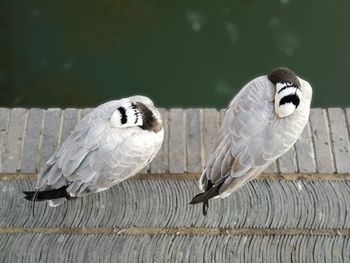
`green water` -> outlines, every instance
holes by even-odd
[[[276,66],[287,66],[312,83],[314,90],[313,106],[349,106],[350,89],[347,78],[350,73],[350,1],[343,0],[333,1],[326,0],[226,1],[153,1],[149,0],[139,1],[118,0],[114,1],[76,1],[40,0],[34,1],[0,0],[0,106],[74,107],[94,106],[105,101],[135,94],[149,95],[159,106],[206,107],[224,107],[236,92],[253,77],[267,73]]]

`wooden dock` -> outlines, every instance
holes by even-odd
[[[312,109],[309,123],[295,146],[268,169],[264,174],[224,200],[211,200],[208,217],[203,217],[200,206],[187,205],[193,196],[198,193],[197,181],[213,146],[224,111],[214,109],[179,109],[161,110],[165,127],[165,135],[163,147],[153,162],[139,175],[104,192],[67,202],[56,208],[52,208],[43,203],[36,203],[34,218],[31,212],[31,203],[24,200],[21,191],[33,189],[38,168],[49,158],[67,137],[76,124],[91,109],[46,109],[0,108],[0,262],[311,262],[350,262],[350,154],[349,149],[350,109],[333,108],[325,109]]]

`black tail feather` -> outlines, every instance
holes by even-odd
[[[77,197],[72,197],[68,194],[66,190],[68,186],[64,186],[62,187],[57,189],[53,189],[42,191],[37,190],[35,191],[23,191],[26,200],[33,201],[32,206],[32,213],[34,218],[34,210],[35,202],[38,201],[43,201],[57,199],[62,198],[66,198],[67,200],[74,199]]]
[[[55,199],[64,198],[71,199],[66,190],[67,188],[67,186],[63,186],[63,187],[57,189],[53,189],[44,191],[24,191],[22,192],[26,195],[24,198],[30,201],[40,201],[51,200]]]
[[[25,191],[21,192],[26,195],[25,196],[24,198],[27,200],[32,201],[35,193],[34,191]]]
[[[219,195],[219,190],[225,180],[223,180],[214,186],[210,180],[208,180],[208,184],[205,192],[197,195],[191,200],[190,204],[196,204],[203,203],[203,215],[205,216],[207,215],[207,211],[209,207],[209,203],[208,200],[218,195]]]

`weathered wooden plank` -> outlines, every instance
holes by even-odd
[[[298,171],[297,163],[296,159],[296,155],[295,146],[294,146],[291,148],[283,155],[277,160],[279,171],[282,173],[294,173]]]
[[[6,242],[0,244],[1,252],[6,246],[8,253],[0,253],[1,262],[54,262],[46,260],[51,259],[53,254],[58,262],[238,262],[350,262],[345,256],[350,237],[346,236],[304,236],[300,235],[292,236],[193,236],[180,236],[170,235],[150,236],[144,235],[140,236],[108,235],[63,235],[53,234],[49,235],[35,234],[5,234]],[[140,251],[147,251],[147,253],[140,253]]]
[[[13,236],[14,235],[4,234],[0,234],[0,249],[1,247],[0,256],[0,260],[4,262],[8,262],[6,260],[6,256],[10,253],[10,249],[8,247],[12,246],[10,245],[12,244],[8,242]],[[16,237],[21,236],[19,235],[15,235]]]
[[[313,142],[310,141],[310,130],[304,130],[299,140],[295,146],[296,154],[289,153],[280,159],[281,172],[289,173],[295,171],[296,167],[302,172],[311,173],[315,172],[314,162],[316,161],[317,171],[321,173],[329,173],[335,171],[334,158],[336,163],[338,172],[343,173],[349,172],[350,168],[350,163],[346,161],[348,157],[349,140],[347,136],[348,132],[345,127],[346,123],[341,109],[329,109],[330,121],[329,125],[327,118],[327,111],[320,109],[311,109],[310,126],[312,134],[311,138]],[[21,169],[25,172],[33,172],[36,165],[32,161],[35,152],[35,148],[38,138],[38,130],[39,126],[30,123],[37,123],[40,118],[40,112],[37,117],[32,111],[42,111],[39,109],[33,109],[29,111],[27,129],[23,142],[22,164],[13,171]],[[201,147],[202,153],[202,166],[204,163],[203,158],[206,159],[215,141],[215,123],[207,121],[218,116],[214,109],[204,109],[203,114],[203,129],[199,130],[203,133],[203,142]],[[181,127],[175,127],[182,135],[178,138],[172,138],[172,143],[177,145],[176,140],[180,141],[184,150],[180,150],[180,157],[175,150],[171,150],[169,154],[177,158],[172,163],[173,171],[187,171],[186,160],[195,156],[193,155],[186,155],[186,148],[192,151],[192,147],[186,144],[185,138],[186,132],[186,126],[183,121],[185,117],[182,117]],[[60,137],[62,142],[67,137],[77,121],[77,109],[66,109],[63,114],[68,121],[63,121],[62,132]],[[154,160],[155,165],[152,170],[152,165],[146,168],[153,173],[158,169],[157,173],[168,172],[165,168],[168,164],[164,159],[167,157],[166,148],[163,155],[160,151],[159,161]],[[9,109],[0,108],[0,143],[6,139],[4,133],[7,128],[6,120],[2,121],[9,114]],[[277,166],[274,164],[264,171],[268,173],[278,172]],[[93,109],[88,108],[81,111],[82,116]],[[221,109],[218,119],[222,119],[225,111]],[[41,165],[44,158],[40,150],[39,155]],[[162,158],[162,168],[155,167],[159,162]],[[330,136],[332,136],[334,151],[334,157],[332,150]],[[346,110],[346,118],[350,119],[349,110]],[[20,139],[19,130],[15,129],[18,138]],[[211,130],[212,135],[206,134],[207,130]],[[336,119],[332,122],[333,118],[339,118],[340,122]],[[19,145],[15,143],[10,146],[16,148],[14,145]],[[313,147],[316,149],[313,157]],[[192,164],[198,166],[196,162],[192,162]],[[177,161],[179,165],[173,166]],[[330,134],[330,128],[334,130]],[[292,156],[293,162],[289,161]],[[190,125],[195,125],[188,121]],[[297,157],[297,166],[295,162]],[[193,169],[190,167],[193,171],[199,168]],[[9,134],[13,134],[10,130]],[[21,145],[19,150],[21,153]]]
[[[35,215],[33,219],[31,212],[31,203],[24,200],[21,191],[33,189],[34,181],[24,180],[16,181],[0,181],[0,203],[3,207],[0,211],[0,221],[3,227],[93,227],[97,226],[106,227],[188,227],[192,226],[203,227],[263,228],[267,226],[278,229],[283,228],[302,228],[313,229],[322,228],[335,229],[339,228],[346,229],[350,228],[350,214],[344,212],[350,210],[350,182],[342,181],[302,181],[298,182],[288,181],[253,181],[225,199],[211,200],[208,217],[203,217],[201,205],[193,206],[188,204],[192,197],[198,193],[196,181],[185,181],[129,180],[99,194],[95,194],[76,200],[71,200],[56,208],[48,208],[45,203],[36,202]]]
[[[342,253],[342,258],[345,259],[350,259],[350,239],[348,239],[344,238]]]
[[[199,173],[203,170],[202,157],[202,129],[203,115],[202,110],[198,109],[189,109],[185,111],[186,115],[186,145],[187,167],[187,172],[192,173]]]
[[[21,171],[25,173],[31,173],[36,172],[37,166],[38,165],[37,160],[39,159],[38,154],[39,144],[40,140],[40,136],[42,125],[43,113],[43,109],[33,108],[28,111],[28,115],[24,138],[23,150],[21,166]]]
[[[350,134],[350,108],[346,108],[345,110],[345,114],[347,125],[348,131]]]
[[[22,148],[22,141],[25,123],[26,121],[27,110],[20,108],[15,108],[11,110],[7,133],[5,134],[4,145],[2,151],[2,172],[7,173],[13,173],[18,171],[20,167],[21,154]]]
[[[300,137],[297,141],[295,145],[297,160],[300,174],[301,173],[315,173],[316,171],[316,165],[315,156],[311,133],[310,124],[308,123],[304,129]]]
[[[339,108],[329,108],[328,111],[330,125],[331,137],[335,162],[336,169],[337,173],[350,173],[350,167],[349,136],[343,109]]]
[[[10,114],[10,109],[6,108],[0,108],[0,131],[6,131],[8,127],[9,116]]]
[[[330,135],[330,131],[329,127],[327,114],[326,110],[322,109],[311,109],[310,116],[310,123],[312,134],[313,143],[314,143],[316,161],[317,173],[331,173],[335,172],[334,158],[331,147]]]
[[[270,165],[264,170],[264,173],[268,174],[273,173],[278,173],[278,164],[276,160],[275,162],[274,162]]]
[[[185,119],[184,110],[180,109],[170,109],[168,117],[169,124],[168,122],[169,128],[169,173],[182,173],[186,171],[186,148],[185,141],[186,143],[185,132]]]
[[[157,155],[154,159],[151,164],[151,173],[154,174],[159,174],[168,172],[168,166],[169,146],[168,148],[169,142],[169,138],[168,117],[168,111],[165,109],[159,109],[159,110],[161,114],[163,123],[164,135],[163,143],[161,148]]]
[[[0,108],[0,171],[2,171],[2,166],[3,156],[2,158],[3,152],[4,142],[6,131],[8,127],[10,111],[10,109],[6,108]]]
[[[204,164],[206,164],[208,160],[209,156],[213,150],[215,146],[217,134],[219,130],[220,121],[220,117],[218,111],[215,109],[204,109],[203,112],[203,136],[204,160]]]
[[[59,145],[61,145],[68,137],[72,132],[78,121],[79,117],[79,111],[78,109],[68,108],[64,110],[62,114],[63,121],[62,122],[62,131],[61,133]]]
[[[42,134],[42,138],[41,143],[40,152],[39,167],[41,167],[54,153],[57,150],[58,146],[59,135],[61,127],[61,109],[54,108],[50,108],[52,109],[49,109],[45,112],[44,123]]]

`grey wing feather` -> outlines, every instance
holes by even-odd
[[[72,133],[62,145],[58,152],[44,165],[39,174],[37,184],[37,189],[41,189],[50,185],[56,187],[58,185],[69,185],[67,191],[73,196],[78,196],[85,193],[103,190],[110,187],[114,184],[135,174],[146,165],[149,160],[153,159],[160,147],[163,139],[163,130],[157,134],[153,132],[145,131],[138,127],[118,128],[111,128],[110,121],[111,116],[121,103],[121,101],[111,101],[98,107],[82,119]]]
[[[272,87],[265,88],[265,85],[259,85],[259,81],[255,81],[247,84],[234,98],[231,102],[225,114],[222,126],[221,126],[217,145],[210,157],[207,165],[206,172],[207,178],[213,182],[217,182],[230,173],[233,164],[238,156],[246,146],[248,142],[253,136],[261,131],[273,117],[273,92]],[[254,149],[250,149],[252,152]]]
[[[282,119],[278,119],[274,111],[274,100],[275,87],[264,76],[256,79],[246,85],[232,101],[225,114],[223,124],[220,132],[229,136],[219,136],[219,140],[218,144],[223,146],[217,147],[210,157],[206,170],[206,177],[214,183],[219,181],[226,176],[227,178],[220,189],[220,194],[222,197],[231,192],[237,189],[245,183],[259,174],[271,163],[289,149],[294,143],[299,136],[307,121],[307,117],[298,119],[297,113],[287,118]],[[220,170],[218,168],[217,160],[222,166]],[[289,123],[294,123],[293,127],[288,126]],[[225,150],[228,144],[230,151]],[[201,183],[202,189],[205,184]]]
[[[39,173],[36,188],[40,189],[60,178],[71,174],[75,171],[87,154],[98,147],[103,132],[107,125],[109,118],[108,118],[116,108],[120,101],[112,101],[101,105],[85,116],[77,125],[72,133],[62,145],[59,149],[58,152],[53,155],[42,168]]]
[[[98,170],[97,176],[94,176],[92,184],[89,185],[89,191],[96,192],[102,189],[107,188],[120,182],[134,175],[149,163],[160,149],[163,135],[161,131],[160,134],[156,134],[152,133],[148,134],[139,134],[141,135],[131,137],[119,144],[118,147],[112,148],[107,147],[102,149],[96,153],[96,157],[91,160],[90,165],[91,169]],[[149,143],[145,143],[146,140]]]

